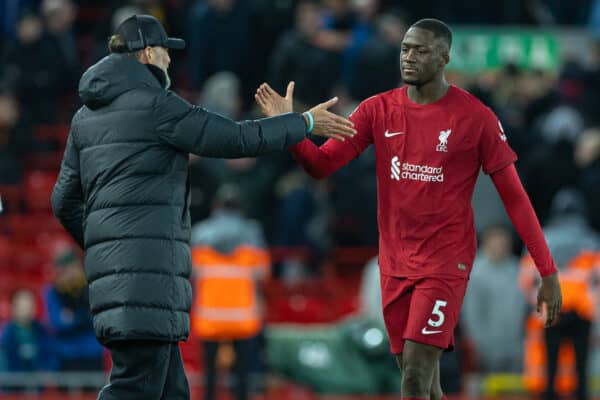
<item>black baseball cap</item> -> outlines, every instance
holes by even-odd
[[[185,41],[182,39],[168,37],[164,28],[160,22],[154,17],[150,15],[133,15],[120,24],[115,33],[122,37],[129,52],[141,50],[149,46],[159,46],[170,49],[181,49],[185,48]]]

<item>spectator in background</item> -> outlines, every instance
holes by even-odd
[[[93,328],[89,305],[88,291],[82,264],[80,259],[74,248],[67,248],[60,251],[54,259],[55,270],[56,274],[53,285],[46,289],[44,297],[49,326],[51,330],[59,371],[91,371],[103,369],[103,349],[96,339]]]
[[[242,108],[242,100],[240,96],[241,82],[237,75],[229,71],[221,71],[213,75],[204,83],[198,103],[204,107],[232,119],[237,119],[241,116]]]
[[[522,343],[524,335],[524,321],[526,313],[526,302],[517,284],[519,273],[519,261],[512,253],[512,233],[502,225],[491,225],[483,232],[480,249],[473,265],[473,269],[463,307],[462,320],[465,334],[474,344],[480,369],[484,373],[499,372],[514,372],[522,366],[522,347],[516,344]]]
[[[347,87],[356,79],[356,62],[358,54],[365,44],[373,34],[373,24],[375,16],[379,8],[379,0],[324,0],[327,11],[324,16],[324,29],[318,34],[318,43],[323,48],[341,55],[341,83]]]
[[[22,117],[22,112],[18,100],[13,93],[5,89],[0,89],[0,184],[12,184],[20,182],[22,178],[21,158],[25,156],[26,152],[31,150],[31,134],[26,119]]]
[[[62,75],[60,83],[60,89],[63,94],[76,89],[77,85],[77,77],[80,71],[78,52],[74,35],[72,29],[76,14],[76,10],[74,4],[69,0],[44,0],[41,5],[42,15],[49,39],[55,44],[59,58],[62,62]]]
[[[0,69],[1,80],[13,87],[21,103],[28,111],[30,119],[35,123],[47,123],[56,121],[57,104],[58,97],[62,90],[61,85],[65,70],[65,62],[59,49],[50,37],[45,33],[42,21],[36,14],[25,14],[19,22],[17,33],[17,40],[7,52],[6,58]]]
[[[542,225],[547,221],[552,200],[556,193],[563,187],[575,186],[577,182],[577,170],[573,159],[574,143],[583,128],[583,122],[578,111],[571,107],[563,104],[557,104],[542,117],[539,125],[542,138],[530,156],[527,165],[523,170],[525,185],[530,196],[532,203]]]
[[[192,318],[192,333],[202,340],[206,378],[204,400],[214,400],[217,377],[217,363],[223,364],[223,354],[231,351],[231,345],[234,349],[235,399],[240,400],[249,399],[249,373],[256,358],[255,339],[262,329],[263,319],[262,291],[261,286],[270,272],[270,257],[265,248],[265,242],[260,225],[255,221],[246,218],[241,210],[242,199],[240,189],[234,185],[222,185],[217,192],[212,215],[209,219],[194,226],[191,239],[195,286],[195,301],[191,312]]]
[[[7,42],[15,39],[17,32],[17,28],[18,22],[22,15],[29,10],[29,11],[34,10],[37,5],[38,1],[34,0],[19,0],[15,1],[4,1],[0,2],[0,21],[0,38],[5,39]],[[2,51],[5,43],[0,40],[0,58],[3,54]]]
[[[22,288],[16,292],[12,299],[12,319],[4,326],[0,340],[2,353],[4,357],[4,369],[9,372],[23,372],[44,371],[53,368],[52,355],[52,347],[47,333],[42,324],[35,318],[36,312],[35,298],[32,292]]]
[[[192,82],[195,89],[199,90],[210,76],[220,71],[230,71],[240,77],[242,84],[242,92],[249,95],[256,86],[253,76],[253,20],[249,2],[238,0],[208,0],[206,1],[196,1],[191,7],[187,35],[189,45],[188,60]]]
[[[586,204],[582,193],[576,189],[568,188],[564,188],[559,191],[553,199],[551,204],[549,220],[543,227],[543,231],[554,258],[559,268],[566,265],[583,251],[591,251],[600,250],[600,235],[591,228],[587,215],[590,208],[597,208],[590,204]]]
[[[322,8],[318,0],[299,0],[296,10],[295,27],[280,38],[273,52],[268,75],[268,79],[276,90],[283,91],[289,81],[295,81],[297,89],[295,93],[299,109],[304,109],[306,105],[321,101],[329,97],[339,77],[340,65],[340,58],[338,54],[322,46],[321,25],[321,16]]]
[[[398,86],[401,80],[400,71],[400,44],[406,30],[406,23],[400,15],[393,13],[386,13],[379,16],[376,21],[376,31],[358,52],[353,78],[350,82],[349,89],[351,97],[356,100],[367,98],[377,93],[385,91]]]
[[[197,157],[191,153],[189,170],[191,195],[190,202],[190,212],[192,224],[208,217],[211,211],[213,197],[220,181],[220,175],[218,171],[223,169],[223,162],[219,160]],[[206,80],[197,102],[204,107],[226,117],[237,120],[241,117],[242,105],[242,100],[240,96],[240,80],[233,72],[223,71],[215,74]]]
[[[253,27],[255,31],[255,44],[253,48],[254,67],[258,72],[257,76],[262,79],[268,70],[272,52],[283,33],[290,29],[294,24],[295,6],[298,0],[254,0],[255,14],[255,21]]]
[[[536,363],[545,370],[546,391],[545,400],[553,400],[557,398],[554,382],[559,369],[568,370],[572,362],[560,356],[562,343],[567,339],[571,339],[575,350],[575,370],[577,374],[576,394],[578,400],[588,399],[587,376],[587,359],[591,329],[591,323],[596,315],[594,294],[596,290],[598,259],[594,255],[600,248],[600,236],[591,229],[586,218],[586,205],[581,193],[572,189],[562,189],[556,195],[551,203],[549,220],[543,230],[549,247],[560,270],[560,281],[563,294],[563,305],[558,323],[542,332],[541,324],[532,313],[528,325],[528,336],[525,361],[526,368],[525,377],[532,382],[536,377]],[[538,282],[530,257],[526,255],[522,260],[523,267],[520,275],[521,286],[532,305],[535,304],[535,292]],[[538,337],[544,337],[545,352],[542,365],[535,352],[534,343]],[[565,373],[561,373],[563,382],[567,379],[576,379]]]
[[[600,128],[593,128],[585,131],[577,141],[575,147],[575,162],[580,171],[579,176],[579,186],[587,203],[588,211],[588,216],[591,226],[598,232],[600,232],[600,139]]]
[[[275,190],[278,197],[278,205],[275,232],[272,243],[276,246],[299,249],[299,252],[287,252],[281,262],[275,265],[275,275],[288,282],[296,282],[311,276],[319,276],[319,269],[321,258],[331,246],[332,242],[328,231],[331,214],[328,198],[328,185],[311,181],[303,170],[297,167],[280,177]]]

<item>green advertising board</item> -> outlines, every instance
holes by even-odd
[[[511,62],[525,69],[539,69],[549,71],[557,71],[560,65],[560,51],[557,37],[551,32],[540,30],[525,30],[517,29],[513,30],[486,28],[477,29],[473,28],[455,28],[453,32],[453,41],[451,53],[451,60],[447,69],[451,70],[472,73],[488,70],[496,70]]]

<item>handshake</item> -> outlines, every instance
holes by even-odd
[[[313,107],[309,110],[303,113],[309,133],[319,136],[336,139],[343,142],[347,138],[351,138],[357,133],[353,126],[352,122],[327,110],[338,102],[338,98],[335,97],[327,101],[319,104]],[[285,113],[293,112],[293,100],[294,82],[290,82],[288,85],[285,98],[281,96],[266,83],[261,84],[255,95],[255,99],[265,117],[270,117]]]

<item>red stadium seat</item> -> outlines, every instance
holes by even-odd
[[[24,187],[24,191],[25,203],[28,211],[33,212],[51,212],[51,208],[50,199],[53,188],[57,178],[57,173],[46,171],[32,171],[25,174]]]
[[[14,261],[14,253],[13,242],[9,238],[4,236],[0,236],[0,269],[9,269],[13,265]]]
[[[0,186],[0,196],[2,203],[2,213],[10,212],[11,213],[20,212],[21,208],[21,187],[18,185],[12,185],[4,184]]]
[[[61,151],[55,151],[57,152],[37,153],[31,154],[25,158],[25,165],[28,170],[58,171],[62,162],[63,152]]]
[[[36,242],[39,235],[46,233],[53,234],[60,238],[64,238],[66,233],[56,218],[52,214],[45,212],[47,213],[36,213],[20,215],[11,215],[7,217],[7,222],[11,236],[17,240],[22,242],[27,241],[32,242]]]
[[[51,141],[56,143],[59,149],[64,149],[66,144],[69,132],[69,125],[63,124],[54,124],[50,125],[39,125],[34,128],[34,137],[39,140],[46,141]]]

